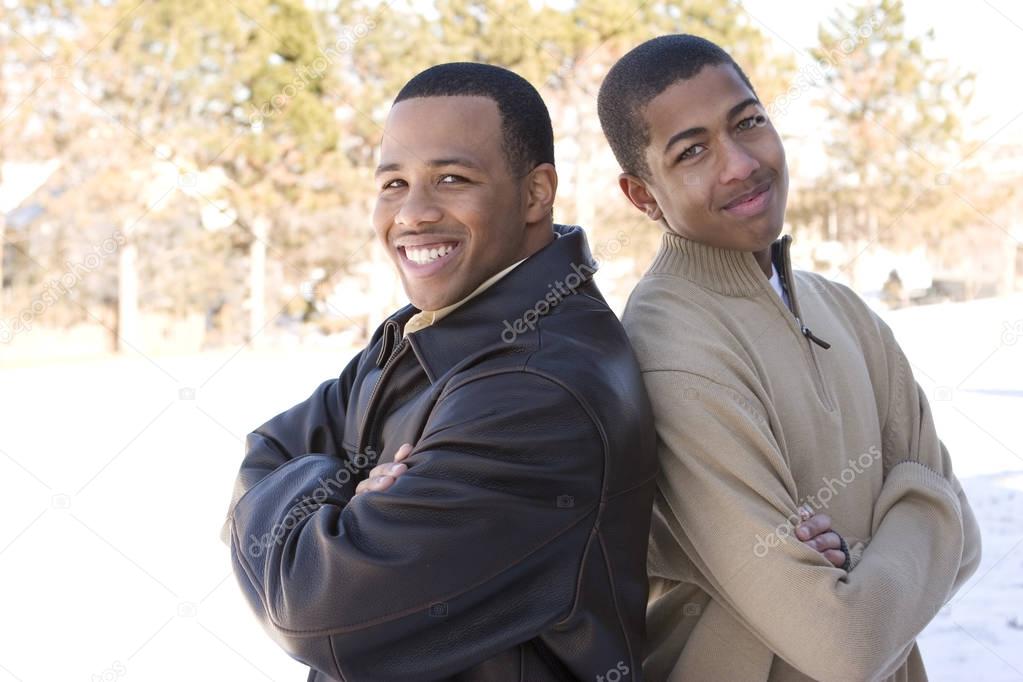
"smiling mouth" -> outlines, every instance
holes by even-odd
[[[460,250],[460,242],[447,241],[427,244],[398,246],[397,250],[402,262],[408,269],[421,274],[431,274],[441,268],[452,259],[453,255]]]
[[[753,191],[741,196],[726,204],[723,208],[727,212],[742,216],[751,216],[760,212],[766,205],[769,194],[773,186],[773,182],[769,181],[757,186]]]

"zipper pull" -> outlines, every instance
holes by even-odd
[[[803,335],[823,349],[829,349],[831,345],[818,337],[804,324],[797,318]]]

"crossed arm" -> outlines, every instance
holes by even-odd
[[[892,355],[890,402],[884,426],[882,451],[889,472],[874,504],[872,537],[852,571],[843,571],[798,540],[787,537],[761,556],[754,552],[755,538],[776,534],[798,512],[795,485],[766,420],[736,397],[737,391],[688,372],[650,372],[645,377],[652,394],[662,395],[688,388],[696,390],[701,400],[662,401],[653,405],[661,446],[662,494],[680,524],[670,532],[704,579],[709,593],[776,654],[814,679],[870,679],[892,673],[908,654],[917,635],[976,567],[979,560],[979,530],[937,435],[926,401],[916,385],[904,357],[896,347]],[[806,647],[805,632],[814,632],[815,647]],[[711,500],[732,500],[727,504],[707,504]]]
[[[278,417],[254,436],[239,479],[240,495],[231,513],[231,552],[237,578],[251,607],[275,640],[294,658],[341,679],[430,679],[454,674],[544,632],[570,612],[575,598],[576,574],[598,512],[603,447],[599,432],[586,411],[563,389],[536,374],[504,375],[499,386],[484,378],[456,388],[440,399],[415,449],[403,458],[407,470],[383,495],[356,494],[356,480],[335,485],[345,457],[333,425],[339,414],[318,408],[341,388],[327,383],[304,404]],[[556,503],[563,494],[574,498],[571,508]],[[274,452],[283,463],[272,469]]]

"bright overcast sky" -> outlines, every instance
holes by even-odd
[[[964,3],[932,0],[904,0],[910,36],[920,35],[933,27],[935,33],[933,48],[936,56],[948,59],[951,64],[977,75],[976,92],[970,111],[972,119],[971,136],[982,139],[996,133],[999,142],[1023,142],[1023,92],[1017,57],[1023,39],[1023,3],[1001,0],[970,3],[968,10]],[[805,49],[816,44],[817,26],[834,15],[836,9],[850,4],[833,0],[819,0],[813,3],[771,0],[745,0],[743,4],[765,33],[775,39],[780,49],[803,50],[801,57],[808,60]]]

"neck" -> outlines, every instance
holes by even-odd
[[[548,245],[555,239],[555,235],[552,221],[548,219],[542,223],[527,225],[526,229],[529,236],[526,241],[525,247],[523,251],[515,261],[530,257]]]
[[[768,278],[771,278],[772,266],[771,249],[769,246],[767,249],[753,253],[758,264]]]

